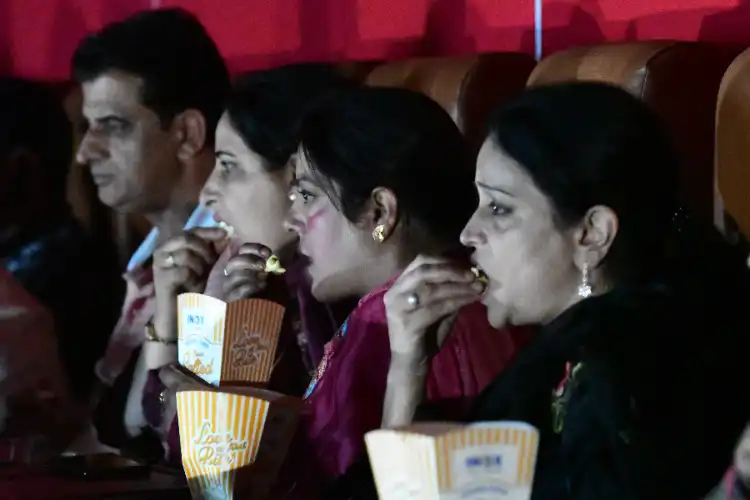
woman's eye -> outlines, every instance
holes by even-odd
[[[302,189],[298,189],[297,192],[298,196],[302,199],[305,204],[313,199],[314,199],[314,195],[310,192],[306,190]]]
[[[227,175],[236,167],[236,163],[224,160],[220,160],[219,162],[220,170],[222,174],[223,175]]]
[[[506,216],[512,214],[512,208],[493,202],[489,204],[490,211],[492,211],[493,215],[502,216]]]

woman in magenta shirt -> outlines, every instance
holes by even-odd
[[[296,488],[299,498],[312,498],[310,479],[331,480],[342,474],[364,450],[364,434],[381,426],[392,347],[383,299],[393,282],[417,256],[434,260],[433,273],[458,270],[462,284],[471,283],[444,296],[440,307],[460,312],[446,316],[430,337],[431,361],[422,368],[428,372],[427,401],[453,409],[459,417],[471,401],[514,355],[527,332],[513,329],[495,330],[488,324],[484,307],[477,302],[485,286],[472,273],[459,242],[459,235],[477,204],[472,155],[456,125],[439,105],[423,95],[401,89],[364,88],[347,91],[324,102],[303,123],[288,226],[300,236],[299,250],[308,258],[313,296],[324,304],[353,297],[361,300],[326,348],[326,352],[305,395],[305,414],[299,440],[307,447],[293,449],[286,464],[297,474]],[[309,475],[303,478],[298,471],[305,470]]]

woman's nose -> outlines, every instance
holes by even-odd
[[[460,235],[460,241],[463,246],[475,248],[486,242],[486,238],[483,231],[478,226],[475,216],[472,216]]]
[[[298,235],[302,234],[303,225],[297,216],[293,212],[291,208],[284,220],[283,223],[284,228],[288,231],[297,233]]]
[[[217,202],[218,196],[214,189],[207,183],[201,191],[199,200],[201,205],[205,206],[209,208]]]
[[[201,204],[209,208],[213,205],[217,203],[220,197],[220,190],[217,185],[216,178],[216,169],[214,169],[201,190],[199,200]]]

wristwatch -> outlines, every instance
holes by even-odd
[[[159,336],[158,335],[152,322],[148,322],[145,327],[145,332],[146,340],[150,342],[154,342],[159,343],[165,345],[173,345],[177,344],[177,339],[166,339]]]

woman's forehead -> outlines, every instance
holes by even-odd
[[[306,154],[300,147],[290,160],[291,162],[292,160],[297,179],[304,177],[309,177],[309,175],[311,170]]]
[[[244,142],[230,120],[225,114],[218,123],[216,130],[216,143],[217,149],[219,149],[231,147],[235,149],[239,146],[244,145]]]
[[[478,184],[482,184],[495,187],[504,191],[511,193],[521,192],[529,186],[532,182],[529,176],[516,160],[499,147],[487,141],[482,148],[478,157],[477,164],[476,180]]]

